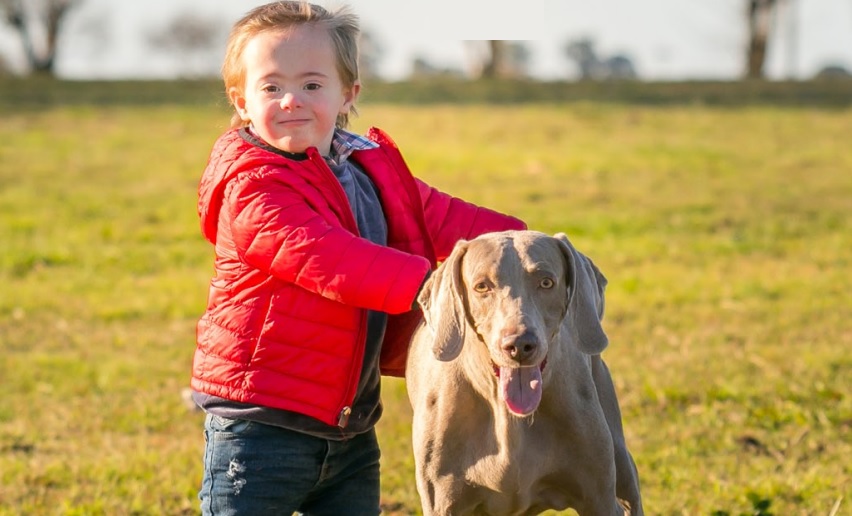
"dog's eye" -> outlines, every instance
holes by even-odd
[[[544,289],[548,289],[552,288],[555,284],[554,280],[551,278],[546,278],[548,277],[541,279],[539,286]]]
[[[477,282],[473,287],[474,290],[479,293],[484,293],[489,291],[489,287],[487,283],[483,281],[479,282]]]

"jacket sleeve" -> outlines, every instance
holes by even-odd
[[[424,278],[431,268],[427,259],[375,244],[327,220],[300,191],[281,181],[266,177],[247,177],[235,182],[229,196],[231,231],[237,253],[241,261],[279,279],[344,304],[394,314],[408,311]]]
[[[527,228],[526,224],[519,219],[468,202],[439,191],[420,180],[416,179],[424,209],[427,228],[433,243],[438,261],[443,261],[451,252],[456,243],[462,239],[471,239],[488,232],[511,230],[523,230]]]

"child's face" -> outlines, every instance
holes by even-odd
[[[270,145],[288,152],[301,153],[310,147],[316,147],[324,156],[329,153],[338,114],[349,112],[360,90],[360,83],[348,88],[343,85],[336,66],[337,60],[331,39],[325,29],[303,24],[286,31],[263,32],[255,36],[248,42],[242,57],[246,72],[245,91],[232,87],[228,93],[242,119],[250,120],[257,134]]]

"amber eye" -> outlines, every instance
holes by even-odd
[[[552,278],[543,278],[540,282],[540,287],[544,289],[548,289],[552,288],[555,284]]]
[[[474,285],[473,289],[477,292],[479,293],[483,293],[488,292],[489,288],[486,282],[479,282]]]

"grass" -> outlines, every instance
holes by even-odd
[[[608,276],[606,328],[612,344],[605,354],[619,391],[628,441],[638,465],[649,515],[844,514],[852,505],[852,308],[852,147],[847,143],[852,114],[849,102],[608,102],[588,98],[530,103],[390,104],[367,97],[354,129],[377,125],[391,132],[419,176],[450,193],[523,217],[535,230],[564,231]],[[31,85],[0,82],[0,114],[0,391],[0,515],[196,514],[201,470],[201,415],[186,412],[178,393],[188,382],[195,323],[204,306],[213,250],[199,235],[194,192],[209,149],[229,117],[211,89],[187,90],[178,85]],[[383,449],[383,501],[389,514],[418,514],[409,436],[410,411],[401,380],[385,380],[385,413],[379,428]],[[810,93],[789,90],[787,98],[810,98]],[[402,89],[397,98],[426,95]],[[63,102],[63,87],[73,93]]]

